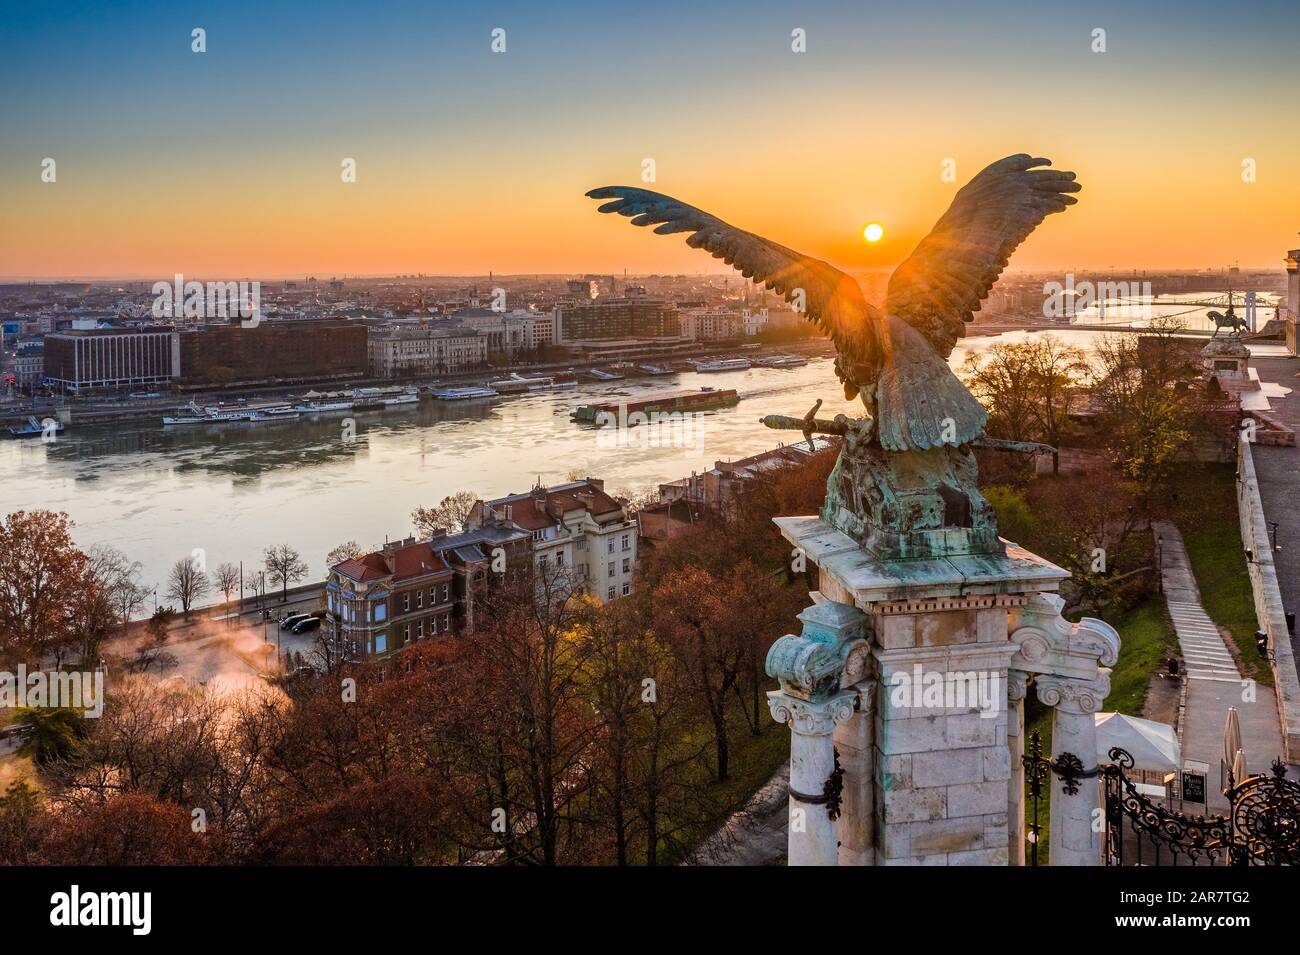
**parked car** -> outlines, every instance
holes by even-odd
[[[309,632],[318,628],[321,626],[321,618],[313,616],[308,616],[291,626],[290,631],[295,634],[299,634]]]
[[[288,615],[281,619],[279,623],[280,629],[290,629],[298,623],[312,616],[311,614],[303,612],[296,612]]]

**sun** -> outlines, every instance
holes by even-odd
[[[884,234],[884,228],[878,223],[872,222],[864,227],[863,234],[867,242],[871,243],[875,243],[882,239]]]

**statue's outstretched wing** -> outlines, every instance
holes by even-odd
[[[968,443],[980,434],[988,416],[948,367],[945,361],[916,330],[899,318],[883,316],[867,303],[857,282],[834,267],[732,226],[700,210],[663,195],[633,187],[602,187],[586,193],[593,199],[610,199],[598,211],[628,216],[635,226],[657,225],[656,234],[689,233],[687,244],[702,248],[797,304],[802,290],[806,315],[833,339],[840,356],[835,365],[850,400],[861,390],[877,417],[877,438],[887,450],[902,451]]]
[[[613,200],[600,205],[599,211],[630,217],[634,226],[656,225],[655,234],[690,233],[686,240],[691,247],[703,249],[740,271],[744,276],[777,291],[789,302],[802,307],[807,318],[813,321],[832,339],[841,355],[855,363],[868,364],[877,354],[877,335],[882,316],[867,303],[856,280],[832,266],[731,225],[695,207],[655,192],[627,186],[606,186],[587,192],[589,198]]]
[[[945,358],[1006,265],[1015,248],[1051,213],[1060,212],[1078,201],[1070,194],[1081,190],[1074,173],[1046,168],[1051,161],[1019,153],[991,164],[964,186],[930,233],[890,277],[886,311],[917,328]]]

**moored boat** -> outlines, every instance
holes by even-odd
[[[719,372],[745,370],[751,368],[751,362],[744,358],[733,358],[731,359],[693,359],[689,360],[697,372]]]
[[[11,437],[17,438],[42,437],[56,435],[65,430],[63,423],[53,418],[38,419],[34,416],[28,416],[26,420],[22,425],[12,426],[7,429]]]
[[[595,422],[601,414],[666,413],[687,413],[727,407],[738,403],[739,397],[735,389],[703,388],[696,390],[668,393],[631,401],[609,402],[580,406],[571,413],[572,420],[581,423]]]
[[[498,392],[492,388],[477,386],[457,387],[441,389],[433,392],[433,397],[438,400],[449,401],[484,399],[498,397]]]

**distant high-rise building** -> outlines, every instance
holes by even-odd
[[[680,321],[677,309],[673,304],[660,300],[626,298],[559,305],[556,310],[558,344],[587,341],[663,338],[675,338],[680,336]]]
[[[48,334],[44,338],[44,380],[61,390],[74,392],[110,388],[167,384],[180,375],[180,358],[176,333],[171,326],[146,326],[137,328],[77,329]]]

